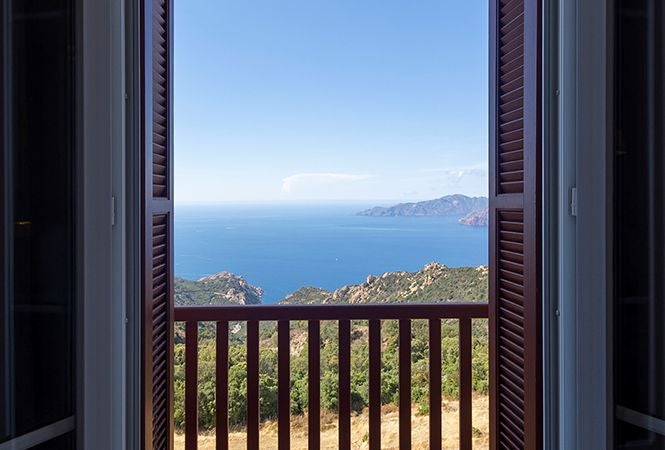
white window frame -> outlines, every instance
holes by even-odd
[[[78,17],[77,59],[80,63],[77,77],[79,144],[78,204],[79,218],[79,292],[77,344],[78,363],[77,378],[77,448],[104,450],[131,448],[126,445],[127,387],[126,311],[128,262],[126,248],[125,97],[125,2],[109,0],[79,0],[77,5]]]
[[[546,383],[545,402],[558,403],[546,409],[546,426],[557,446],[547,447],[574,450],[612,448],[612,406],[611,315],[610,303],[611,293],[611,172],[611,106],[609,62],[611,5],[605,0],[560,0],[546,5],[556,17],[557,36],[550,35],[549,50],[555,55],[551,73],[545,75],[553,82],[546,85],[546,99],[551,98],[551,112],[556,118],[549,142],[556,150],[556,157],[548,161],[556,166],[545,180],[552,192],[554,214],[546,214],[543,222],[550,225],[550,233],[544,237],[554,239],[555,245],[545,263],[544,277],[551,277],[544,287],[546,295],[551,294],[544,306],[544,329],[551,331],[545,335],[545,370]]]

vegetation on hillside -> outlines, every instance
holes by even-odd
[[[289,303],[320,303],[473,302],[484,301],[487,297],[487,267],[469,268],[449,268],[433,262],[420,271],[388,273],[378,277],[369,276],[365,283],[341,288],[333,292],[315,288],[300,289],[283,300]],[[247,367],[244,323],[230,325],[229,356],[229,418],[232,426],[244,424],[246,414]],[[199,334],[199,426],[203,429],[215,428],[215,342],[213,324],[201,324]],[[262,420],[275,418],[277,413],[277,337],[276,322],[261,323],[260,334],[260,411]],[[291,411],[293,415],[305,414],[307,407],[307,322],[291,322]],[[422,414],[428,413],[428,364],[429,358],[428,325],[426,321],[412,321],[412,400]],[[359,412],[368,405],[368,333],[366,321],[355,321],[352,326],[351,360],[352,368],[352,410]],[[337,371],[338,343],[336,322],[321,322],[321,408],[333,411],[337,409]],[[398,404],[398,321],[383,321],[382,326],[382,404]],[[454,320],[443,320],[442,325],[442,392],[446,397],[455,398],[458,393],[458,323]],[[488,389],[488,347],[487,324],[484,319],[473,322],[473,387],[476,392],[486,393]],[[184,345],[182,329],[179,325],[176,331],[175,366],[175,427],[184,426]],[[193,293],[186,297],[195,303],[197,294]]]

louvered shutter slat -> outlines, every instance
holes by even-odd
[[[143,235],[142,280],[143,290],[142,295],[143,313],[142,322],[143,358],[142,407],[144,415],[142,449],[168,450],[173,448],[173,373],[173,241],[172,116],[172,0],[143,0],[142,36],[144,44],[142,66],[142,186],[143,206],[142,223]]]
[[[540,0],[492,0],[490,23],[491,79],[490,188],[490,344],[491,349],[490,376],[490,421],[492,449],[538,449],[542,447],[542,430],[540,326],[540,185],[540,104]]]

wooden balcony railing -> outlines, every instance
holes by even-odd
[[[320,321],[338,321],[339,356],[338,428],[340,449],[351,450],[351,321],[360,320],[369,322],[369,449],[381,449],[381,320],[399,320],[399,405],[411,405],[411,320],[423,319],[429,320],[429,422],[429,449],[441,449],[442,436],[441,429],[441,319],[459,319],[459,449],[472,450],[472,336],[471,319],[488,318],[488,305],[480,303],[443,303],[437,304],[310,305],[201,306],[175,307],[175,321],[185,323],[185,446],[187,450],[196,450],[198,435],[198,395],[197,391],[198,327],[199,322],[215,322],[217,331],[216,358],[216,449],[228,450],[228,350],[229,322],[247,322],[247,450],[259,450],[259,321],[276,321],[278,326],[278,447],[285,450],[290,448],[290,321],[308,321],[308,443],[310,449],[320,449]],[[400,449],[411,449],[411,407],[399,409],[399,435]]]

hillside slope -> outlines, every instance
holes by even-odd
[[[379,276],[369,275],[364,283],[343,286],[333,291],[315,287],[303,287],[288,295],[278,303],[287,304],[420,303],[435,302],[474,302],[487,300],[487,266],[452,268],[434,262],[415,272],[387,272]],[[175,295],[175,304],[179,306],[196,305],[226,305],[230,304],[245,305],[260,304],[263,291],[260,287],[255,287],[239,276],[228,272],[220,273],[193,281],[180,278],[176,278],[174,285]]]
[[[389,272],[379,276],[370,275],[363,283],[345,286],[333,291],[312,287],[302,288],[287,296],[281,303],[300,304],[345,303],[485,302],[487,298],[488,276],[487,266],[450,268],[438,263],[430,263],[417,272]],[[260,304],[261,289],[253,286],[240,277],[223,272],[212,277],[206,277],[197,281],[177,280],[177,304]],[[229,332],[229,420],[232,427],[242,426],[246,420],[246,368],[247,360],[246,323],[232,323]],[[203,322],[199,327],[199,422],[201,430],[209,430],[215,427],[214,395],[216,384],[216,332],[214,322]],[[260,381],[261,421],[273,421],[277,413],[277,379],[278,331],[276,321],[264,321],[259,328],[261,372]],[[308,321],[291,321],[290,326],[291,414],[299,420],[307,412],[308,348]],[[323,411],[336,411],[338,389],[338,321],[320,321],[320,349],[321,407]],[[369,378],[368,354],[369,350],[369,329],[367,321],[359,320],[351,323],[351,392],[353,414],[361,414],[369,403],[367,382]],[[429,323],[425,320],[413,320],[411,324],[412,346],[412,403],[420,414],[428,414]],[[398,400],[398,345],[399,325],[397,320],[381,321],[381,377],[382,383],[381,404],[396,405]],[[453,399],[459,391],[458,378],[459,351],[458,320],[441,320],[442,392],[444,398]],[[473,320],[472,388],[477,394],[486,395],[488,391],[488,333],[486,320]],[[185,331],[183,322],[177,322],[175,329],[174,419],[177,430],[181,430],[184,424]]]
[[[487,300],[488,271],[486,266],[454,268],[450,268],[439,263],[433,262],[416,272],[387,272],[380,276],[369,275],[364,283],[344,286],[334,291],[311,287],[302,288],[285,297],[280,303],[290,304],[347,303],[351,304],[366,303],[417,303],[440,302],[475,302]]]

